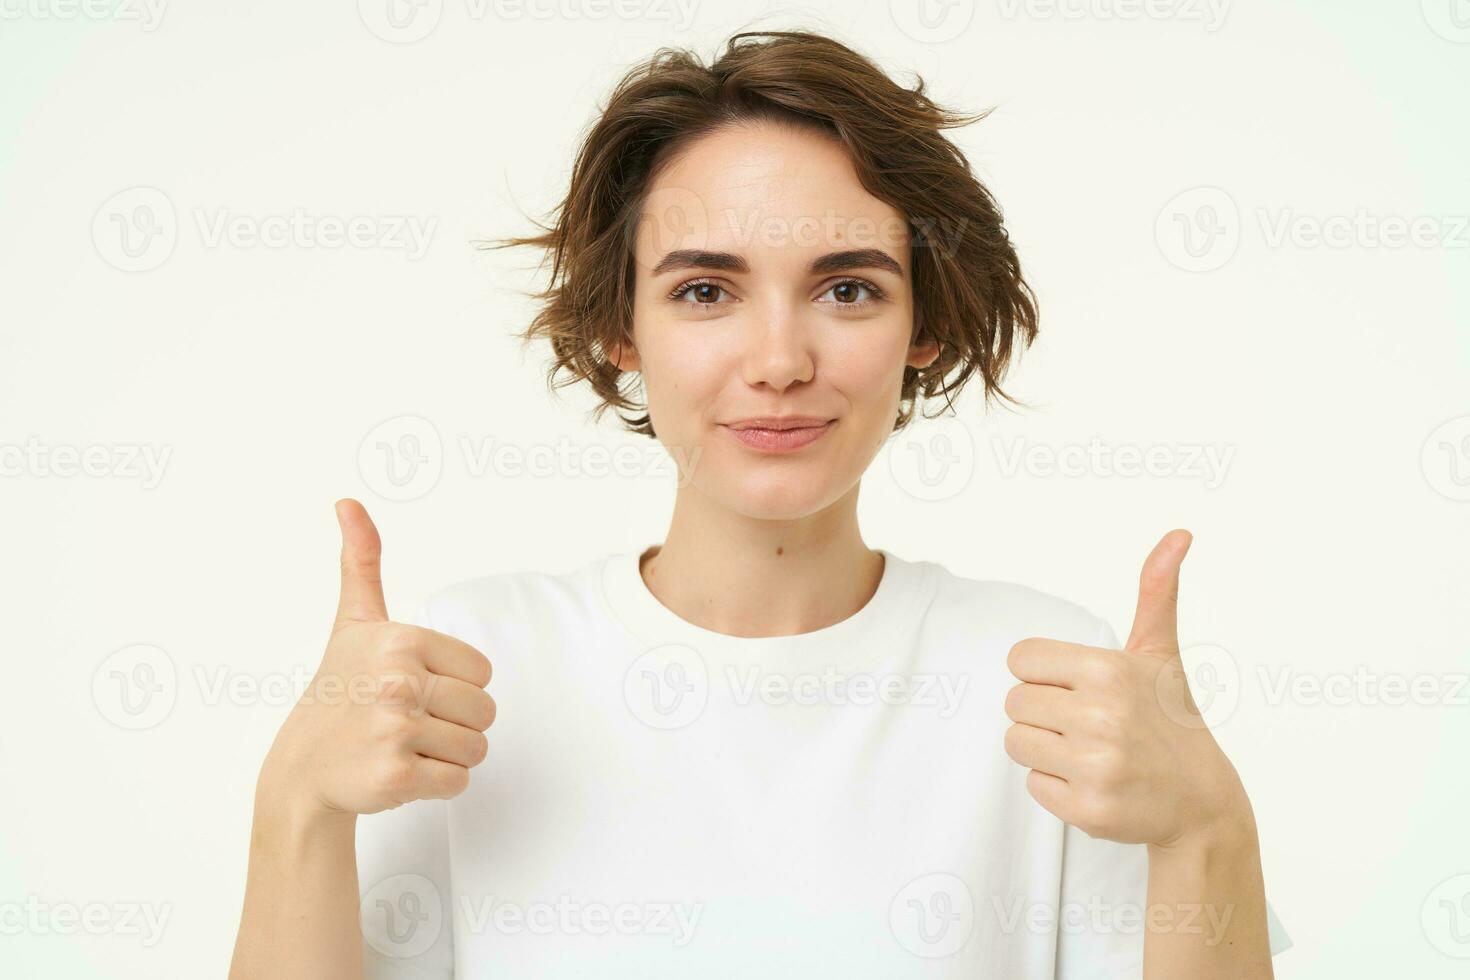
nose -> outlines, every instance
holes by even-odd
[[[754,321],[746,346],[743,361],[743,378],[751,386],[768,386],[779,393],[794,384],[810,381],[814,372],[814,360],[810,336],[796,312],[783,304],[773,304],[767,314]]]

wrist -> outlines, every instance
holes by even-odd
[[[297,775],[273,754],[268,756],[260,771],[255,788],[254,809],[257,833],[264,832],[286,844],[303,846],[327,836],[355,833],[356,814],[330,806]]]
[[[251,852],[270,856],[270,860],[288,868],[299,870],[322,860],[334,860],[334,855],[347,855],[355,850],[356,814],[326,808],[315,802],[297,797],[263,794],[257,796],[251,835]]]
[[[1219,859],[1239,860],[1259,853],[1259,840],[1253,811],[1243,791],[1237,800],[1200,820],[1171,841],[1149,844],[1150,856],[1166,860],[1180,858],[1193,862],[1212,863]]]

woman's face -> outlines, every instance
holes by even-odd
[[[863,190],[841,144],[830,138],[778,124],[753,123],[723,128],[692,143],[667,166],[651,186],[634,250],[636,268],[633,347],[611,352],[620,369],[640,371],[654,430],[682,469],[681,481],[722,505],[750,517],[775,520],[797,519],[825,509],[852,489],[894,428],[905,365],[924,367],[938,354],[935,345],[910,346],[913,319],[908,228],[901,213]],[[754,419],[803,416],[799,426],[782,434],[752,423]]]

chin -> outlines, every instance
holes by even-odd
[[[839,488],[811,483],[788,471],[783,474],[740,474],[725,482],[712,494],[730,509],[753,519],[776,521],[798,520],[819,512],[831,504],[842,495]]]

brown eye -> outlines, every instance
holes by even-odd
[[[839,307],[864,307],[883,298],[883,292],[874,284],[866,280],[849,278],[836,283],[823,292],[823,296],[830,295],[834,298],[830,302]],[[864,290],[869,294],[865,299],[862,295]]]
[[[726,291],[718,283],[707,280],[694,280],[678,285],[669,295],[669,299],[688,303],[692,305],[717,305],[720,294]]]

